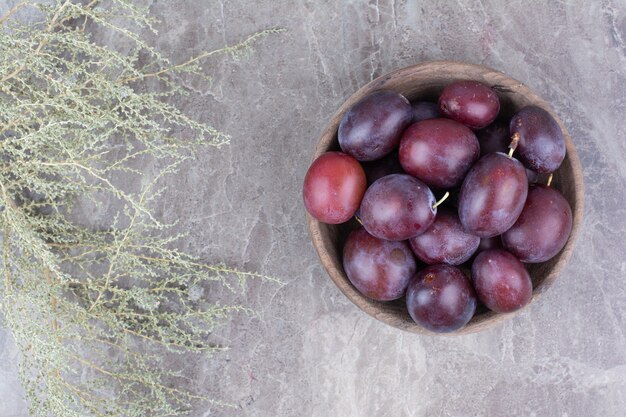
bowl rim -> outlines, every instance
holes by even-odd
[[[558,260],[540,284],[533,288],[532,300],[523,308],[511,313],[495,313],[489,311],[473,318],[465,327],[451,333],[438,333],[432,332],[414,323],[399,319],[397,315],[380,308],[377,304],[384,304],[369,299],[356,290],[348,280],[342,268],[337,268],[325,252],[325,246],[330,243],[321,229],[327,226],[306,213],[309,232],[313,245],[328,275],[346,297],[365,313],[386,324],[412,333],[449,336],[468,334],[486,330],[506,321],[517,315],[538,299],[555,281],[562,271],[572,255],[582,222],[584,210],[584,183],[581,163],[568,130],[549,104],[527,86],[501,72],[485,66],[457,61],[442,60],[438,61],[427,61],[398,69],[382,75],[364,85],[346,99],[327,124],[315,147],[311,161],[328,151],[336,136],[339,124],[345,112],[366,94],[383,89],[393,80],[402,79],[417,72],[434,71],[440,74],[449,74],[459,79],[476,79],[476,76],[466,77],[468,73],[499,80],[491,86],[497,91],[517,93],[546,110],[554,117],[562,131],[565,140],[567,156],[572,166],[574,191],[572,213],[572,231],[566,244],[558,256]]]

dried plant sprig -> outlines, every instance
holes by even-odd
[[[154,30],[148,11],[128,0],[46,1],[20,1],[0,19],[0,192],[3,276],[0,282],[0,310],[22,353],[20,376],[30,403],[32,416],[165,416],[185,414],[194,400],[210,400],[183,388],[185,376],[176,370],[164,367],[164,353],[213,352],[224,348],[209,341],[212,330],[234,312],[248,311],[245,307],[220,303],[205,296],[218,285],[238,292],[247,278],[272,278],[224,266],[205,263],[176,248],[177,234],[153,215],[150,204],[162,194],[161,179],[176,172],[183,162],[193,157],[197,146],[222,146],[230,138],[211,126],[191,119],[166,100],[173,95],[187,94],[171,75],[202,76],[201,61],[219,53],[236,56],[247,51],[261,37],[281,30],[271,29],[256,33],[243,42],[198,55],[180,64],[172,64],[142,39],[141,30]],[[97,230],[77,224],[73,214],[74,202],[87,199],[97,205],[106,200],[122,208],[108,224]],[[121,35],[135,46],[125,54],[98,43],[89,30],[95,26]],[[137,165],[140,161],[155,167],[157,174],[137,191],[124,187],[119,178],[143,177]],[[149,79],[159,80],[159,92],[151,92],[142,84]],[[40,18],[35,22],[19,18],[23,11]],[[182,137],[170,133],[177,128],[189,133]]]

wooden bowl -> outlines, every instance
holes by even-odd
[[[402,94],[409,100],[428,100],[435,101],[444,87],[454,81],[466,79],[479,81],[491,86],[498,93],[501,104],[501,114],[509,118],[518,110],[527,105],[536,105],[548,111],[555,119],[563,131],[567,150],[566,157],[558,171],[554,173],[553,186],[561,191],[571,206],[573,215],[573,227],[568,242],[560,253],[549,261],[539,264],[526,264],[533,281],[533,303],[553,284],[571,257],[582,220],[584,199],[583,177],[579,159],[567,129],[548,104],[524,84],[501,73],[482,66],[450,61],[434,61],[403,68],[377,78],[360,89],[349,98],[334,115],[325,129],[314,151],[313,160],[329,150],[340,150],[337,137],[338,126],[345,112],[365,95],[377,90],[391,90]],[[342,267],[342,251],[345,237],[358,225],[353,221],[339,225],[330,225],[319,222],[307,214],[310,234],[315,248],[330,278],[352,302],[366,313],[387,324],[406,331],[425,334],[435,334],[414,323],[406,309],[404,299],[386,303],[374,301],[364,296],[352,286]],[[465,327],[446,335],[461,335],[485,330],[511,318],[521,310],[506,314],[499,314],[483,309],[478,311]]]

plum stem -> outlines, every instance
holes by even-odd
[[[434,209],[438,207],[441,204],[449,197],[450,193],[447,191],[442,198],[435,203],[432,207]]]
[[[547,180],[546,186],[549,187],[550,187],[551,184],[553,179],[553,173],[550,173],[550,174]]]
[[[511,158],[514,152],[517,147],[520,140],[520,134],[517,132],[512,135],[511,139],[511,143],[509,144],[509,148],[508,157]]]
[[[363,226],[362,220],[361,220],[359,216],[355,214],[354,216],[357,222],[362,226]]]

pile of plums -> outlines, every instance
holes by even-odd
[[[340,224],[355,217],[362,226],[350,233],[343,248],[343,264],[346,275],[357,290],[373,300],[390,301],[405,297],[409,314],[417,324],[436,332],[450,332],[465,326],[474,315],[478,301],[498,313],[513,312],[531,301],[533,285],[524,263],[544,262],[555,256],[565,245],[572,229],[572,213],[569,204],[559,191],[550,186],[553,172],[558,169],[566,154],[563,133],[549,112],[537,106],[523,107],[509,120],[503,120],[497,93],[487,85],[474,81],[457,81],[445,87],[436,103],[420,101],[411,103],[402,95],[391,91],[377,91],[363,98],[345,113],[338,130],[338,139],[342,152],[327,152],[313,162],[305,177],[303,191],[305,207],[314,218],[327,224]]]

